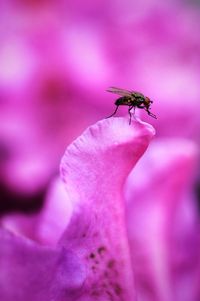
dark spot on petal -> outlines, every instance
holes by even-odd
[[[97,269],[96,266],[92,266],[91,269],[92,267],[93,272],[96,272]]]
[[[100,255],[106,251],[106,247],[102,246],[97,249],[97,250]]]
[[[116,263],[114,259],[112,259],[108,261],[107,266],[107,267],[111,269],[114,268],[115,264]]]
[[[106,294],[110,297],[108,298],[112,301],[114,300],[114,298],[111,292],[110,291],[106,291]]]
[[[101,294],[97,291],[94,291],[90,294],[93,296],[99,296]]]
[[[114,283],[113,286],[116,296],[117,294],[118,296],[122,294],[122,290],[121,286],[117,283]]]
[[[92,253],[88,256],[92,259],[96,258],[95,257],[95,254],[93,253]]]

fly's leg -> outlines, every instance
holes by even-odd
[[[137,108],[141,108],[141,109],[145,108],[145,105],[143,104],[139,104],[138,103]]]
[[[130,106],[128,110],[129,116],[130,116],[129,121],[129,125],[131,124],[131,120],[132,116],[131,111],[134,107],[134,114],[135,112],[135,107],[134,106]]]
[[[157,119],[156,115],[155,115],[148,110],[146,110],[149,116],[153,117],[153,118]]]
[[[109,118],[115,115],[117,111],[119,106],[116,106],[116,107],[115,111],[109,116],[105,118]]]

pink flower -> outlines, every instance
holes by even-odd
[[[4,229],[1,230],[0,269],[0,299],[4,301],[47,300],[84,300],[128,300],[135,300],[135,293],[133,272],[131,265],[124,208],[124,199],[122,193],[124,183],[129,173],[146,149],[150,140],[154,134],[153,128],[149,125],[135,120],[130,127],[127,119],[112,118],[98,123],[87,130],[67,148],[61,163],[61,176],[64,181],[66,190],[66,203],[71,203],[73,210],[67,226],[57,243],[52,246],[43,246],[24,237],[12,234]]]

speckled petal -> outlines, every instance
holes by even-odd
[[[74,209],[71,220],[67,229],[60,241],[60,245],[64,246],[73,250],[85,267],[87,272],[87,276],[82,289],[82,294],[78,300],[84,301],[97,300],[107,301],[111,300],[115,301],[131,301],[135,300],[135,292],[133,276],[130,261],[128,242],[127,238],[124,214],[124,201],[122,195],[122,191],[124,183],[129,173],[147,148],[150,140],[154,134],[154,130],[150,125],[134,120],[130,126],[126,118],[111,118],[99,122],[85,131],[75,142],[68,147],[62,160],[61,167],[61,174],[66,186],[66,190],[69,198],[73,205]]]

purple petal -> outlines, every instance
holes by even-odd
[[[24,238],[15,236],[12,234],[4,230],[0,230],[1,243],[0,256],[0,300],[5,301],[46,301],[53,300],[58,301],[73,300],[77,297],[85,279],[85,271],[75,254],[64,248],[50,249],[52,248],[42,247]]]
[[[196,164],[196,156],[197,152],[196,145],[187,140],[177,140],[163,139],[152,143],[150,148],[129,177],[126,190],[128,203],[127,215],[129,240],[138,293],[141,300],[157,301],[188,301],[195,300],[194,296],[196,292],[194,286],[197,270],[196,271],[198,256],[198,239],[197,234],[198,228],[196,210],[194,200],[191,192],[193,187],[191,185],[194,178],[194,171]]]
[[[133,167],[146,149],[150,140],[154,134],[153,128],[149,125],[135,120],[130,127],[127,119],[119,118],[112,118],[105,121],[102,121],[91,127],[69,147],[66,151],[61,164],[61,174],[66,186],[67,193],[74,206],[74,212],[69,225],[60,242],[60,244],[72,249],[82,261],[86,267],[87,271],[87,278],[84,284],[83,292],[83,300],[135,300],[134,283],[131,269],[124,214],[124,204],[122,196],[122,189],[126,178]]]
[[[56,245],[59,239],[66,227],[70,218],[72,209],[70,201],[66,202],[67,197],[64,185],[60,178],[56,178],[53,182],[49,189],[44,206],[38,217],[37,229],[35,234],[37,239],[43,244],[48,245],[52,245],[50,246]]]
[[[123,184],[128,174],[147,147],[150,140],[154,133],[153,128],[149,125],[135,120],[130,127],[127,120],[122,118],[113,118],[98,123],[90,128],[67,149],[61,164],[61,172],[66,188],[66,201],[72,205],[73,210],[71,218],[68,222],[69,217],[66,213],[66,221],[69,225],[56,248],[45,247],[35,243],[22,236],[17,236],[5,230],[0,230],[0,301],[51,301],[85,301],[100,300],[104,301],[115,300],[131,301],[135,299],[135,292],[124,217],[124,207],[122,195]],[[58,209],[58,219],[61,213]]]

